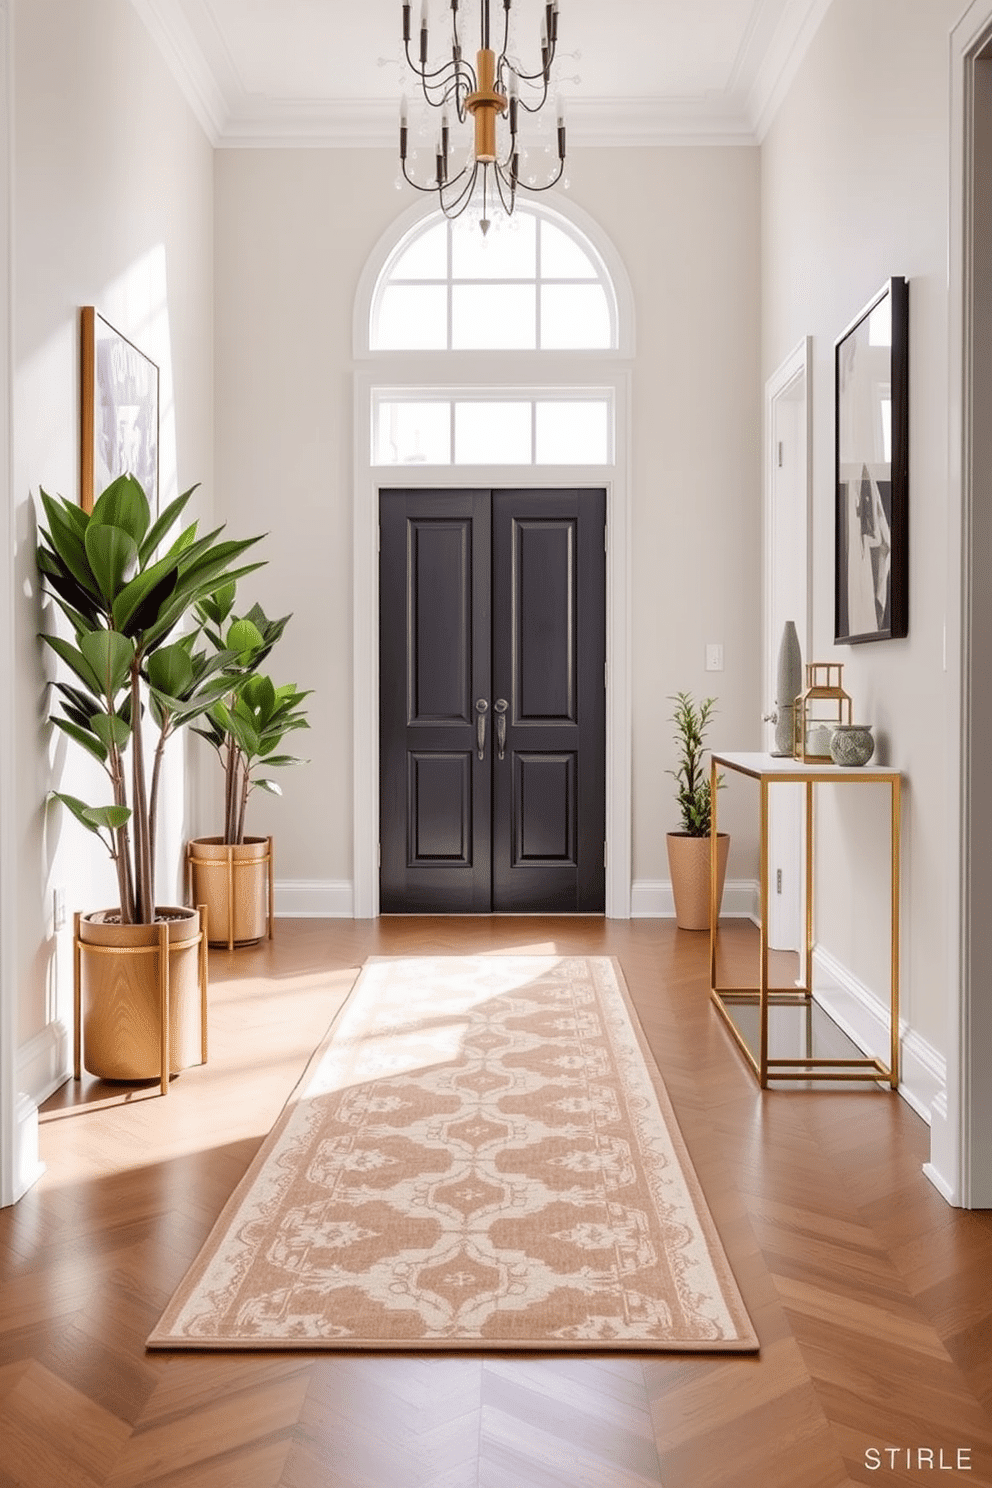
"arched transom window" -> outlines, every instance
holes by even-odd
[[[466,216],[451,222],[438,215],[420,223],[402,239],[384,265],[372,297],[368,344],[373,351],[532,351],[611,350],[618,347],[617,303],[610,275],[592,243],[571,223],[541,208],[518,206],[513,218],[499,223],[484,237],[476,221]]]

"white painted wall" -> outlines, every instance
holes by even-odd
[[[634,795],[633,877],[644,882],[668,879],[664,832],[677,824],[674,810],[668,696],[681,688],[721,698],[711,742],[729,747],[758,747],[760,735],[760,535],[759,178],[757,149],[581,150],[570,164],[571,198],[600,224],[624,259],[632,284],[637,320],[637,350],[632,379]],[[351,495],[353,488],[351,311],[364,262],[380,237],[411,200],[393,189],[397,163],[389,151],[229,151],[217,155],[217,481],[223,516],[251,530],[269,530],[270,566],[243,586],[270,611],[296,615],[278,651],[278,675],[313,688],[310,734],[297,739],[312,764],[282,775],[284,799],[253,801],[253,828],[277,834],[278,881],[350,881],[352,869]],[[754,876],[753,813],[728,801],[728,821],[738,840],[730,876]],[[721,675],[704,671],[705,642],[723,642],[727,667]]]
[[[206,484],[199,511],[209,512],[213,475],[213,158],[211,149],[128,0],[21,0],[14,6],[13,381],[14,434],[13,487],[15,637],[12,700],[16,722],[14,850],[19,867],[15,916],[20,1090],[31,1100],[42,1099],[65,1071],[71,1042],[72,912],[115,902],[115,884],[101,847],[58,809],[45,814],[45,796],[54,785],[105,801],[106,779],[97,768],[90,774],[45,723],[44,663],[36,634],[44,622],[34,562],[37,489],[78,497],[79,380],[78,306],[92,303],[161,366],[161,499],[200,479]],[[191,804],[178,744],[165,803],[166,851],[177,866]],[[53,934],[52,891],[58,885],[66,889],[68,928]],[[162,897],[177,893],[177,874],[161,874]]]
[[[946,817],[946,676],[943,659],[947,555],[947,352],[948,34],[963,5],[958,0],[834,0],[764,142],[762,153],[762,365],[766,377],[805,333],[813,336],[813,659],[842,661],[856,716],[875,723],[879,759],[905,771],[902,1012],[913,1034],[939,1054],[947,1053],[945,884],[956,871]],[[888,276],[902,274],[910,281],[910,623],[908,639],[852,647],[833,646],[833,341]],[[880,791],[822,792],[817,936],[826,951],[881,1002],[888,1002],[887,801]]]

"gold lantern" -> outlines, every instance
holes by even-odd
[[[852,723],[851,699],[842,686],[843,663],[813,663],[806,665],[806,688],[796,699],[794,710],[794,756],[805,762],[833,763],[829,750],[829,742],[832,726]]]

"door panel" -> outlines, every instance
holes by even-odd
[[[604,907],[605,773],[605,492],[586,491],[423,492],[383,491],[380,512],[380,702],[381,906],[384,912],[601,911]]]
[[[493,612],[493,683],[497,700],[507,701],[505,758],[494,762],[493,854],[494,902],[499,908],[602,911],[605,901],[605,492],[516,490],[493,492]]]
[[[431,493],[395,491],[380,494],[380,794],[381,836],[380,899],[383,912],[489,912],[491,908],[491,781],[489,756],[478,762],[476,699],[490,700],[490,645],[491,525],[489,493],[451,492],[440,497]]]

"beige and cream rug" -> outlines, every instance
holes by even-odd
[[[333,1027],[148,1342],[152,1348],[451,1349],[752,1351],[758,1344],[617,965],[610,957],[520,956],[374,958],[367,963]]]

